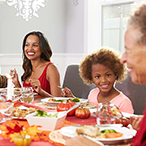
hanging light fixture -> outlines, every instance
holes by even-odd
[[[33,17],[31,16],[39,17],[39,14],[38,16],[37,12],[40,8],[41,7],[45,7],[45,4],[46,0],[7,0],[7,4],[10,6],[14,6],[14,9],[15,7],[17,11],[16,16],[22,16],[24,20],[25,19],[27,21],[28,21]]]

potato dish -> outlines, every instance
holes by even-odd
[[[25,116],[36,111],[36,109],[31,107],[23,109],[18,108],[14,109],[13,114],[12,112],[12,117],[23,118],[27,117]]]

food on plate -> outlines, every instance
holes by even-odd
[[[81,107],[80,107],[76,109],[75,112],[75,116],[78,118],[89,118],[90,117],[90,113],[89,109]]]
[[[63,144],[65,145],[65,141],[66,141],[64,137],[60,132],[59,130],[53,130],[55,131],[51,131],[49,135],[49,137],[52,141]]]
[[[65,102],[63,101],[70,102],[80,102],[80,99],[76,97],[77,98],[71,98],[67,99],[69,98],[65,99],[61,99],[51,98],[50,97],[48,101],[51,102]]]
[[[56,109],[57,108],[57,104],[44,102],[37,102],[39,103],[35,103],[35,105],[43,108],[52,109]]]
[[[49,98],[48,102],[49,101],[52,102],[56,102],[56,99],[54,98]]]
[[[38,110],[37,109],[36,114],[35,116],[44,117],[54,117],[55,118],[56,117],[57,119],[58,113],[52,114],[50,114],[48,115],[46,111]]]
[[[89,108],[87,109],[96,108],[96,105],[92,104],[93,103],[89,103],[85,102],[87,103],[82,103],[81,102],[80,107]]]
[[[79,135],[86,135],[91,137],[94,138],[100,135],[100,128],[92,125],[86,125],[82,126],[78,129],[76,129],[76,133]]]
[[[100,131],[100,136],[97,138],[113,138],[122,137],[123,135],[124,134],[116,131],[117,130],[111,129],[105,129]]]
[[[16,95],[20,95],[21,93],[21,88],[14,88],[14,94]]]
[[[74,98],[73,97],[72,102],[80,102],[80,100],[77,96],[76,98]]]
[[[66,103],[62,102],[58,104],[57,107],[57,112],[63,111],[67,111],[68,110],[77,103],[73,102],[64,102]],[[75,109],[71,110],[71,111],[67,113],[67,116],[74,116],[75,114],[75,110],[77,109]]]
[[[25,109],[18,108],[15,108],[12,114],[13,117],[22,118],[23,118],[27,115],[36,111],[36,109],[31,107],[27,108],[23,108]]]
[[[106,138],[116,138],[124,136],[122,135],[124,134],[116,131],[117,130],[111,129],[104,129],[100,131],[100,128],[92,125],[85,125],[83,126],[79,127],[81,128],[76,129],[76,133],[79,135],[85,135],[89,136],[93,138],[101,138],[99,139]]]
[[[19,91],[20,93],[21,89],[22,88],[16,88],[15,87],[14,92],[17,91]]]

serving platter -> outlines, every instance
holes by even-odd
[[[117,131],[118,132],[123,133],[123,136],[122,137],[114,138],[92,138],[88,136],[85,136],[88,138],[96,142],[97,141],[99,141],[106,145],[110,145],[113,144],[111,145],[120,144],[125,144],[131,142],[133,137],[136,133],[136,131],[131,129],[129,129],[125,127],[114,126],[112,127],[113,126],[100,127],[99,125],[100,131],[106,129],[113,129]],[[60,129],[60,133],[65,136],[69,137],[73,137],[72,138],[77,136],[76,129],[80,127],[78,126],[72,125],[74,126],[69,126],[63,127]]]
[[[61,102],[61,101],[64,102],[62,101],[67,101],[68,99],[72,99],[74,98],[61,97],[53,97],[53,98],[54,99],[58,101],[50,101],[48,100],[53,99],[51,98],[46,98],[40,100],[43,102],[54,103],[58,103],[57,104]],[[75,102],[78,103],[83,103],[88,102],[88,99],[83,99],[79,98],[80,102]],[[59,100],[60,100],[60,101],[59,102]]]

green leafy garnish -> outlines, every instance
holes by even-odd
[[[80,100],[77,96],[76,98],[73,98],[72,101],[75,102],[80,102]]]
[[[100,133],[115,133],[117,132],[113,129],[103,129],[105,130],[101,130]]]
[[[39,110],[35,111],[38,113],[34,116],[43,117],[56,117],[57,119],[58,113],[52,114],[54,115],[50,114],[48,115],[46,111]]]
[[[54,102],[63,102],[65,100],[57,100]]]

